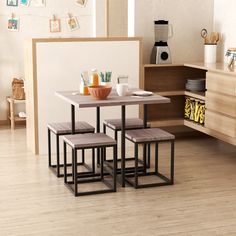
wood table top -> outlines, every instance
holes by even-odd
[[[68,102],[76,107],[82,108],[91,107],[115,106],[128,105],[150,104],[170,103],[170,99],[159,95],[154,94],[150,96],[144,96],[144,97],[128,95],[130,96],[118,96],[116,92],[117,91],[113,89],[111,93],[106,100],[98,100],[93,97],[90,95],[79,95],[79,91],[59,91],[55,92],[55,95],[61,98],[67,102]],[[131,92],[143,90],[131,88]]]

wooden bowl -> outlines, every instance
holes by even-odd
[[[112,89],[112,87],[111,86],[103,85],[105,86],[101,85],[97,85],[99,86],[90,86],[88,87],[89,91],[90,94],[94,97],[99,100],[105,100],[108,96],[110,93]]]

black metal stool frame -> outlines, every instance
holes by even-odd
[[[130,174],[125,176],[126,181],[132,186],[137,189],[140,188],[156,187],[158,186],[173,185],[174,183],[174,148],[175,140],[170,140],[143,142],[135,142],[125,137],[129,140],[134,143],[135,157],[135,169],[134,174]],[[138,146],[141,144],[151,144],[154,143],[155,145],[155,171],[153,172],[139,173],[138,170]],[[162,142],[170,142],[171,146],[170,165],[170,178],[168,178],[159,172],[158,169],[159,165],[158,160],[158,144]],[[149,176],[151,175],[155,175],[161,178],[164,182],[159,183],[145,184],[139,184],[138,181],[138,177],[141,176]],[[133,181],[128,178],[132,177],[134,177],[134,181]]]
[[[65,166],[63,165],[65,164],[60,164],[60,145],[59,140],[60,136],[68,135],[72,133],[71,132],[60,134],[58,134],[54,132],[50,128],[46,128],[48,129],[48,165],[49,167],[55,175],[59,178],[59,177],[63,177],[65,175],[60,173],[60,168]],[[55,134],[56,138],[56,164],[52,164],[51,145],[51,132]],[[91,171],[90,167],[85,163],[84,154],[84,150],[82,150],[82,161],[77,165],[82,165],[86,167],[89,171]],[[93,132],[75,132],[75,134],[91,133],[95,133]],[[67,165],[72,167],[72,163],[68,163]],[[70,175],[72,174],[67,174]]]
[[[87,195],[107,193],[112,192],[116,192],[116,187],[117,183],[116,179],[117,175],[117,145],[97,146],[90,147],[86,148],[74,148],[64,141],[63,140],[64,146],[64,164],[65,162],[64,169],[64,182],[67,187],[74,195],[75,196],[83,196]],[[88,174],[87,172],[78,173],[77,166],[77,151],[80,150],[92,149],[93,167],[94,169],[95,167],[95,148],[99,151],[100,155],[99,157],[101,162],[100,165],[100,173],[92,173]],[[78,189],[78,184],[80,184],[92,182],[101,182],[101,181],[110,189],[83,192],[79,192]],[[72,181],[68,181],[67,178],[68,177],[67,170],[68,165],[67,164],[67,145],[69,145],[72,149],[72,169],[73,167]],[[113,149],[113,166],[112,170],[109,165],[106,172],[108,173],[104,173],[105,165],[103,164],[107,163],[105,160],[106,148],[110,147],[114,148]],[[113,178],[113,185],[112,185],[104,179],[104,175],[108,175],[109,173]],[[92,177],[91,180],[87,178]]]
[[[139,171],[145,171],[147,167],[148,169],[150,166],[150,144],[146,145],[148,146],[144,145],[143,146],[143,160],[138,159],[138,162],[141,164],[143,164],[143,167],[138,167]],[[117,142],[118,144],[118,132],[122,130],[117,130],[110,127],[105,124],[103,124],[103,133],[106,134],[106,127],[107,127],[114,131],[114,138]],[[126,173],[133,173],[134,171],[134,167],[126,167],[125,172]],[[131,161],[135,160],[135,157],[126,157],[125,161]],[[121,172],[121,168],[117,168],[117,173],[120,174]],[[124,130],[136,130],[133,128],[127,128]],[[119,158],[118,157],[117,162],[121,162],[121,158]],[[111,162],[111,160],[106,160],[109,162]],[[138,129],[142,129],[140,128],[135,128]]]

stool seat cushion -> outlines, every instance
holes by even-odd
[[[140,129],[144,128],[143,121],[142,119],[136,118],[127,118],[125,121],[125,129]],[[110,120],[105,120],[103,123],[110,128],[114,130],[121,130],[121,128],[122,124],[121,119],[108,119]],[[150,127],[150,124],[148,124],[148,127]]]
[[[116,141],[110,137],[105,134],[101,133],[86,133],[88,134],[84,134],[68,135],[63,137],[63,140],[73,148],[85,148],[100,147],[111,146],[116,145]]]
[[[175,136],[161,129],[157,128],[152,128],[148,129],[144,129],[130,130],[126,131],[126,138],[136,143],[160,141],[167,141],[175,139]]]
[[[56,134],[62,135],[63,134],[70,134],[71,132],[71,122],[60,122],[58,123],[51,123],[46,126],[50,129],[50,130]],[[78,121],[80,122],[75,122],[75,133],[91,133],[95,131],[95,128],[86,122],[82,121]]]

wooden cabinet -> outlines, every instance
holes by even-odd
[[[231,71],[223,63],[217,64],[205,65],[202,63],[192,63],[194,64],[174,65],[144,65],[144,78],[140,84],[143,89],[151,91],[163,96],[169,97],[171,99],[171,103],[167,105],[166,104],[148,106],[148,120],[152,126],[168,128],[175,127],[181,127],[180,131],[184,131],[183,126],[190,128],[212,136],[234,145],[236,145],[236,73]],[[184,108],[185,96],[189,96],[196,99],[205,100],[206,108],[205,121],[205,125],[200,125],[188,120],[184,120]],[[185,91],[185,82],[191,78],[206,78],[206,83],[207,93],[197,93]]]
[[[185,95],[192,97],[196,97],[203,100],[205,99],[204,93],[193,93],[185,91],[185,85],[188,79],[201,78],[205,78],[206,71],[188,67],[186,67],[183,65],[148,65],[150,64],[144,66],[144,79],[141,83],[141,87],[145,90],[151,91],[160,95],[168,97],[171,99],[171,103],[169,104],[152,105],[148,106],[148,120],[152,126],[157,127],[183,126],[184,124],[184,113]],[[184,128],[182,127],[180,131],[184,131]]]

